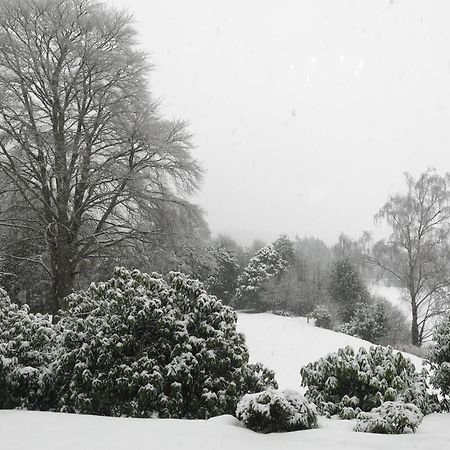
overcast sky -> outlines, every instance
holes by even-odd
[[[213,233],[226,232],[246,245],[256,238],[271,241],[282,233],[315,236],[332,245],[341,231],[356,239],[363,230],[377,230],[372,218],[390,194],[401,190],[404,186],[403,171],[416,175],[432,166],[443,172],[450,170],[450,1],[416,0],[312,0],[308,1],[216,0],[108,0],[117,5],[125,5],[136,17],[142,44],[150,52],[155,68],[151,78],[151,91],[162,101],[162,113],[187,120],[194,135],[195,154],[206,170],[202,191],[195,199],[207,211],[207,220]]]

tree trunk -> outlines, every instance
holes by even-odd
[[[419,337],[418,316],[417,307],[413,301],[411,305],[412,307],[412,313],[411,334],[411,343],[416,346],[420,346]]]
[[[73,280],[74,280],[72,268],[68,263],[69,262],[60,257],[57,268],[53,274],[52,287],[52,305],[51,312],[54,316],[58,314],[59,309],[61,309],[62,305],[62,300],[70,294],[73,290]]]
[[[52,305],[50,311],[55,317],[62,306],[62,300],[70,294],[73,290],[75,268],[73,262],[72,247],[70,243],[70,236],[67,227],[60,227],[57,233],[49,243],[52,274]]]

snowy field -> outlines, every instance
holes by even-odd
[[[278,434],[262,435],[243,428],[236,419],[230,416],[223,416],[206,421],[197,420],[193,421],[164,419],[130,419],[37,412],[15,411],[0,411],[0,450],[138,450],[143,449],[166,450],[213,450],[217,449],[236,450],[291,450],[378,450],[395,446],[395,450],[446,450],[450,442],[450,415],[434,415],[426,417],[415,435],[409,434],[395,436],[358,433],[352,431],[353,422],[324,419],[319,420],[320,429]]]
[[[354,422],[319,418],[319,429],[304,431],[265,435],[255,433],[242,427],[236,419],[230,416],[223,416],[205,421],[196,420],[142,419],[114,418],[53,413],[18,411],[0,411],[0,450],[137,450],[146,448],[158,450],[182,449],[187,450],[241,449],[254,450],[277,449],[351,450],[376,449],[394,445],[397,450],[440,450],[448,448],[450,441],[450,414],[426,416],[417,433],[394,436],[352,432]],[[299,389],[300,379],[298,372],[301,366],[345,345],[351,345],[356,349],[362,346],[368,347],[370,343],[342,334],[314,327],[301,318],[289,318],[264,314],[239,314],[238,328],[246,334],[252,361],[260,361],[276,371],[280,386]],[[416,357],[411,357],[417,366],[421,367],[421,360]]]
[[[369,348],[371,343],[345,334],[319,328],[314,326],[312,322],[308,323],[306,319],[301,317],[285,317],[273,315],[268,313],[256,314],[249,314],[239,313],[237,329],[245,334],[250,353],[250,362],[261,362],[276,372],[276,376],[280,389],[288,388],[303,391],[300,386],[300,371],[301,367],[341,348],[349,345],[356,350],[362,347]],[[422,368],[422,359],[412,355],[406,354],[414,363],[419,372]]]

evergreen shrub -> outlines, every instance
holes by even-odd
[[[310,429],[317,427],[317,419],[314,405],[312,405],[301,395],[297,392],[290,390],[286,390],[281,392],[271,389],[265,391],[253,394],[246,394],[239,402],[237,406],[236,413],[237,418],[243,422],[246,427],[254,431],[265,433],[291,431]]]

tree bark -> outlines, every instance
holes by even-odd
[[[67,227],[59,226],[55,234],[49,242],[52,274],[52,304],[51,313],[56,317],[61,308],[63,299],[73,292],[74,276],[75,271],[74,260],[70,238],[70,234]]]
[[[416,346],[420,346],[422,344],[419,340],[418,314],[417,307],[414,301],[411,303],[412,308],[412,312],[411,333],[411,343]]]

